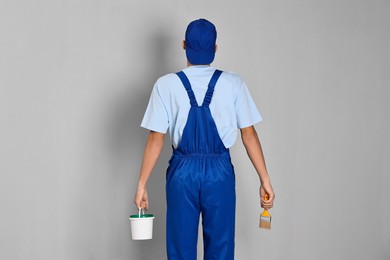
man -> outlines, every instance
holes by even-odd
[[[199,217],[202,213],[202,221],[204,244],[204,260],[216,259],[221,260],[234,259],[235,205],[236,201],[235,188],[235,173],[230,157],[229,149],[235,142],[239,127],[243,143],[250,159],[260,178],[260,190],[261,207],[268,209],[272,208],[275,195],[267,171],[260,142],[253,125],[261,121],[262,117],[258,111],[244,81],[237,74],[218,70],[210,66],[214,59],[217,48],[216,41],[217,34],[214,24],[204,19],[198,19],[188,24],[183,45],[187,58],[187,67],[180,72],[166,75],[158,79],[153,89],[149,103],[141,125],[150,131],[146,144],[137,190],[134,201],[138,208],[148,208],[147,181],[157,161],[163,146],[165,133],[169,129],[173,152],[166,175],[167,225],[167,259],[196,260]],[[265,194],[269,194],[269,200],[264,200]]]

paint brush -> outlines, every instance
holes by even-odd
[[[259,227],[265,229],[271,229],[271,216],[267,209],[264,209],[260,216],[260,222]],[[269,195],[267,194],[265,194],[264,197],[265,200],[267,200],[269,199]]]

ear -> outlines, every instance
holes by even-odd
[[[186,47],[186,43],[185,40],[183,40],[182,45],[182,46],[185,51]]]

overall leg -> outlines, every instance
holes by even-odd
[[[211,160],[207,168],[205,181],[202,183],[201,194],[201,203],[204,244],[204,260],[230,260],[234,259],[234,253],[235,217],[235,206],[236,202],[234,170],[229,160],[216,161]]]
[[[199,200],[199,183],[188,176],[191,176],[191,166],[184,164],[174,170],[174,172],[168,172],[168,176],[166,186],[167,212],[166,239],[168,260],[196,260],[198,233],[199,217],[200,213]]]

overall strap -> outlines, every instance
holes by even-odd
[[[203,102],[202,106],[209,106],[210,103],[212,98],[215,86],[219,78],[222,73],[223,72],[219,70],[215,70],[215,71],[209,83],[207,91]]]
[[[181,71],[176,73],[182,82],[187,92],[188,96],[189,97],[191,106],[198,106],[194,93],[191,87],[191,85],[187,77],[183,71]]]

